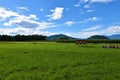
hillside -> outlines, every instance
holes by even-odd
[[[60,35],[54,35],[46,37],[46,40],[58,40],[62,39],[71,40],[76,40],[78,38],[74,38],[63,34],[58,34]]]
[[[97,35],[93,35],[95,36],[92,36],[86,39],[91,40],[108,40],[109,38],[105,36]]]

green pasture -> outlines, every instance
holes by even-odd
[[[0,80],[120,80],[120,49],[109,49],[101,48],[103,47],[101,46],[105,44],[94,44],[78,45],[69,43],[52,43],[46,42],[48,43],[42,42],[20,42],[22,43],[14,42],[10,42],[12,43],[6,42],[1,42],[0,45]]]

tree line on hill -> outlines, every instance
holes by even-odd
[[[0,41],[45,41],[46,40],[46,36],[40,35],[17,35],[13,36],[7,35],[0,35]]]
[[[96,44],[99,43],[109,43],[107,44],[112,43],[120,43],[120,40],[89,40],[85,39],[87,45],[87,43],[90,43]],[[62,43],[76,43],[77,40],[54,40],[55,42]],[[81,40],[83,40],[82,38]]]

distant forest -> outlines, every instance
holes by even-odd
[[[0,41],[45,41],[46,40],[46,36],[40,35],[17,35],[13,36],[7,35],[0,35]]]

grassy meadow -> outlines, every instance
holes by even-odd
[[[52,43],[46,42],[48,43],[42,42],[23,42],[19,43],[15,42],[11,43],[7,42],[1,42],[0,45],[0,80],[120,80],[120,49],[109,49],[101,48],[103,47],[101,46],[105,44],[93,44],[79,45],[68,43]]]

